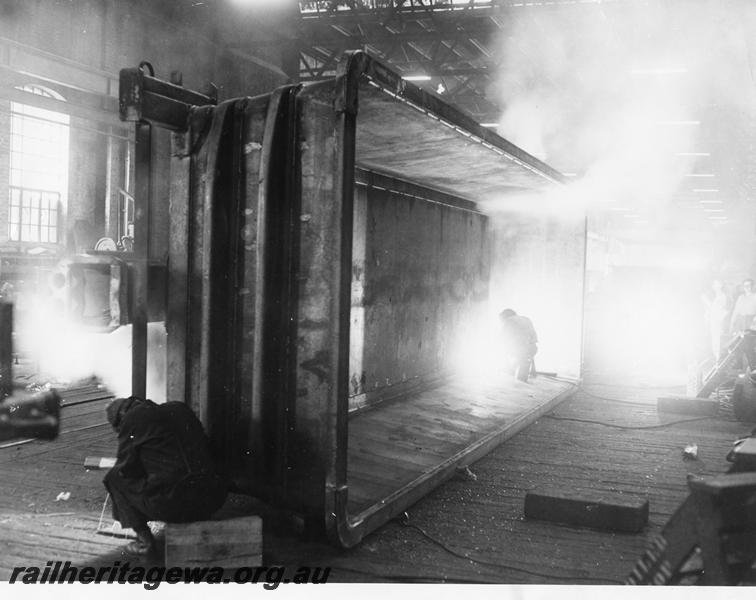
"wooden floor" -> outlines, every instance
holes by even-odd
[[[684,387],[620,386],[612,382],[586,382],[575,395],[470,466],[470,472],[461,471],[407,510],[407,518],[388,522],[349,551],[336,549],[318,540],[306,541],[298,531],[296,520],[287,520],[274,510],[239,496],[231,498],[238,511],[261,511],[265,522],[264,562],[269,565],[330,566],[331,582],[429,581],[561,584],[621,584],[653,534],[657,532],[686,495],[686,473],[714,474],[726,471],[725,456],[733,440],[749,432],[753,426],[723,416],[676,423],[686,417],[657,415],[655,398],[672,393],[684,394]],[[106,400],[92,400],[65,409],[61,436],[55,442],[34,442],[0,449],[0,579],[7,579],[15,565],[43,565],[46,560],[71,560],[74,564],[97,566],[124,559],[120,552],[124,541],[95,534],[104,496],[101,471],[85,471],[82,464],[86,455],[114,455],[116,439],[102,415]],[[650,499],[650,524],[639,534],[613,533],[527,520],[522,516],[525,492],[544,485],[632,493]],[[498,404],[480,390],[470,394],[465,416],[446,415],[451,429],[448,444],[465,444],[464,433],[480,417],[487,423],[491,409],[506,423],[507,400]],[[395,439],[383,447],[432,446],[419,429],[418,414],[398,414],[383,425]],[[698,443],[699,460],[683,460],[682,450],[688,443]],[[354,443],[351,470],[364,455],[378,452]],[[541,381],[517,401],[539,403]],[[362,491],[362,499],[352,498],[356,509],[371,501],[370,491]],[[369,411],[355,421],[352,432],[366,424]],[[55,500],[60,492],[71,492],[70,500]],[[398,465],[401,452],[387,457]],[[553,391],[563,389],[557,381]]]
[[[348,485],[350,514],[356,515],[401,489],[412,485],[430,472],[442,468],[451,473],[457,466],[466,464],[467,451],[490,440],[490,448],[502,442],[564,399],[574,386],[568,383],[542,377],[532,378],[528,384],[508,378],[485,385],[470,381],[453,381],[356,414],[349,421]]]
[[[124,542],[95,534],[105,495],[101,484],[102,472],[83,469],[84,458],[89,455],[113,456],[116,448],[113,431],[106,421],[104,407],[113,396],[95,386],[86,386],[63,393],[62,423],[61,432],[56,441],[8,442],[0,443],[0,473],[3,483],[0,495],[0,578],[7,579],[14,565],[44,566],[46,560],[57,560],[62,556],[80,563],[98,563],[98,557],[117,550]],[[70,493],[69,501],[56,499],[60,493]]]

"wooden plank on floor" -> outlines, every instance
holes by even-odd
[[[262,522],[260,516],[249,516],[217,521],[205,521],[190,523],[167,523],[165,530],[165,558],[166,566],[191,567],[195,566],[232,568],[261,566],[263,549]]]
[[[481,457],[509,436],[513,435],[528,423],[535,419],[537,415],[562,401],[570,389],[567,385],[564,394],[556,396],[549,402],[534,407],[532,412],[527,412],[501,426],[496,430],[484,434],[464,447],[449,455],[447,459],[426,470],[415,480],[382,499],[378,499],[371,507],[362,513],[358,517],[362,523],[379,521],[408,507],[440,483],[454,475],[456,468],[462,460],[471,461]]]
[[[466,445],[470,439],[454,440],[446,439],[416,431],[395,431],[390,426],[383,423],[375,423],[372,428],[356,428],[350,439],[354,441],[351,451],[362,451],[379,453],[390,456],[395,455],[399,460],[411,462],[415,461],[419,464],[431,464],[448,456],[450,449]]]

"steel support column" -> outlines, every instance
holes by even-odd
[[[4,398],[12,394],[13,390],[12,370],[13,354],[12,334],[13,328],[13,304],[0,301],[0,402]]]
[[[138,122],[135,126],[135,194],[133,276],[133,291],[131,311],[132,321],[132,395],[142,398],[146,397],[147,341],[148,262],[149,258],[149,212],[151,189],[151,145],[152,139],[150,123]]]

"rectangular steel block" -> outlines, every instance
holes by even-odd
[[[550,521],[570,525],[612,531],[638,532],[648,523],[649,504],[647,499],[622,493],[598,491],[544,490],[537,490],[526,493],[524,510],[526,518]]]

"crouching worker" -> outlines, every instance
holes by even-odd
[[[137,533],[137,540],[126,547],[126,551],[135,554],[149,554],[154,548],[154,540],[147,521],[188,522],[207,519],[222,506],[227,495],[227,486],[224,478],[216,470],[209,449],[209,443],[200,422],[189,408],[181,402],[169,402],[159,405],[147,400],[130,397],[115,400],[106,409],[108,420],[118,434],[118,448],[116,464],[105,476],[104,483],[113,501],[113,517],[125,528],[131,528]]]
[[[531,371],[535,372],[533,359],[537,351],[537,335],[531,320],[527,317],[518,314],[512,309],[504,309],[499,315],[501,323],[504,349],[510,370],[520,381],[527,382]]]

